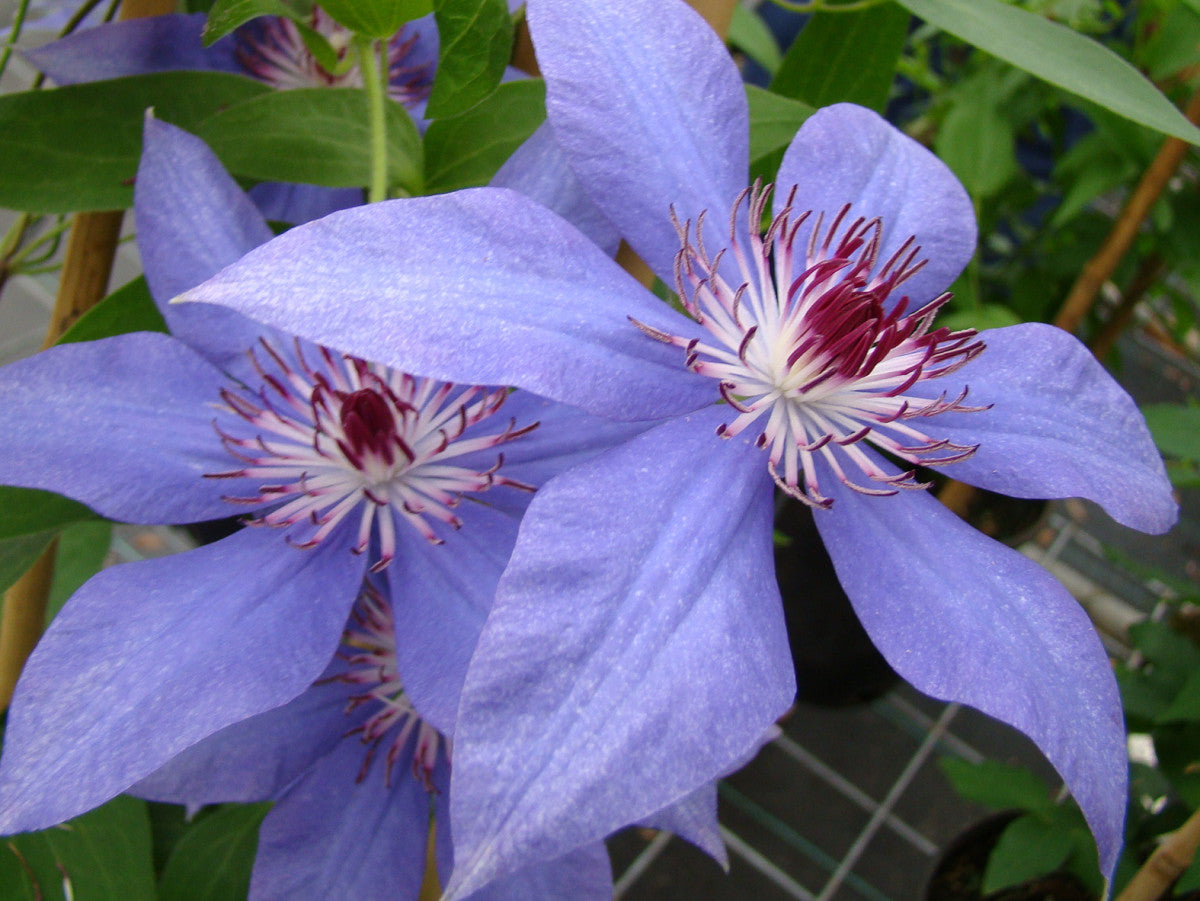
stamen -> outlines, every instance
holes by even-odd
[[[345,711],[349,714],[368,704],[375,709],[363,723],[347,731],[345,735],[358,735],[367,749],[355,782],[364,781],[379,750],[386,745],[384,773],[385,787],[392,787],[396,763],[412,741],[412,774],[430,794],[436,793],[433,777],[440,751],[449,759],[451,752],[451,742],[422,719],[413,707],[402,685],[397,669],[394,619],[389,601],[368,581],[356,604],[343,637],[343,646],[338,655],[348,663],[347,671],[333,679],[356,687]]]
[[[911,397],[912,386],[956,371],[985,349],[973,330],[932,329],[932,318],[951,296],[946,293],[910,311],[910,298],[897,290],[927,265],[911,235],[880,264],[884,224],[880,218],[856,217],[850,204],[840,207],[829,220],[819,211],[805,242],[798,242],[801,224],[812,221],[812,211],[794,212],[795,187],[761,236],[757,232],[772,188],[757,182],[739,195],[729,217],[728,245],[710,256],[703,237],[705,214],[685,223],[670,211],[681,244],[673,265],[681,304],[712,335],[712,342],[672,335],[630,320],[650,338],[684,348],[686,368],[718,380],[718,394],[739,416],[716,429],[719,437],[731,438],[758,422],[757,446],[769,450],[768,470],[781,489],[815,507],[826,508],[833,503],[820,489],[816,460],[848,488],[866,495],[891,495],[901,488],[924,488],[911,471],[891,476],[863,448],[868,443],[914,465],[946,465],[969,457],[977,448],[934,438],[910,424],[946,412],[981,412],[989,407],[966,405],[966,388],[954,400]],[[729,285],[732,268],[721,263],[728,254],[742,280]]]
[[[213,424],[223,445],[239,465],[231,470],[206,474],[208,478],[250,478],[260,482],[254,495],[226,497],[231,503],[270,507],[248,523],[288,529],[287,542],[299,548],[312,548],[329,536],[344,520],[359,516],[351,551],[364,554],[377,534],[381,550],[371,569],[380,570],[395,556],[396,520],[407,522],[422,538],[438,545],[443,541],[429,520],[460,528],[461,520],[451,512],[464,492],[482,492],[499,485],[529,491],[533,487],[498,474],[503,456],[470,466],[450,462],[466,455],[489,450],[528,434],[538,423],[521,426],[511,419],[490,430],[483,423],[503,407],[507,390],[464,387],[420,378],[326,350],[306,353],[298,341],[291,358],[264,341],[251,358],[264,386],[258,390],[240,384],[221,391],[223,416]]]

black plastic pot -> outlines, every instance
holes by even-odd
[[[787,545],[775,548],[776,574],[781,593],[800,701],[827,706],[841,706],[869,701],[885,693],[899,678],[868,637],[839,582],[815,525],[811,509],[789,498],[776,516],[776,529],[789,539]]]

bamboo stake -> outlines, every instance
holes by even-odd
[[[124,211],[102,211],[76,214],[68,238],[56,301],[42,349],[52,346],[65,330],[106,295]],[[26,574],[9,588],[4,596],[0,624],[0,711],[7,708],[23,665],[39,638],[43,629],[57,546],[54,540]],[[125,19],[170,13],[175,9],[174,0],[124,0],[119,17]]]
[[[1155,901],[1167,891],[1174,882],[1190,865],[1200,844],[1200,810],[1198,808],[1178,830],[1168,836],[1139,870],[1118,897],[1116,901]]]
[[[1131,246],[1139,229],[1184,158],[1190,145],[1179,138],[1169,137],[1164,142],[1152,162],[1127,200],[1112,228],[1098,252],[1085,265],[1054,320],[1054,324],[1073,333],[1093,305],[1100,288],[1111,276]],[[1186,118],[1194,124],[1200,124],[1200,91],[1190,99],[1185,111]]]

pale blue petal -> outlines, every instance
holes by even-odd
[[[451,895],[462,897],[497,876],[591,843],[690,794],[741,761],[794,698],[794,682],[772,562],[771,486],[760,451],[743,438],[721,441],[713,433],[725,412],[715,408],[669,422],[548,482],[532,502],[466,679],[456,732],[452,805],[457,863]]]
[[[535,863],[517,872],[500,877],[468,896],[467,901],[579,901],[610,901],[613,896],[612,874],[607,849],[603,843],[597,842],[573,851],[557,859]],[[453,848],[449,825],[450,813],[449,792],[435,797],[437,866],[444,885],[453,871]]]
[[[248,190],[248,195],[264,218],[271,221],[296,224],[312,221],[339,210],[361,205],[363,201],[363,191],[358,188],[329,188],[313,185],[276,182],[256,184]]]
[[[271,336],[274,332],[224,307],[172,305],[167,302],[178,294],[203,282],[273,235],[265,221],[207,146],[198,137],[147,115],[144,131],[144,147],[137,174],[134,204],[139,250],[150,289],[172,333],[225,370],[249,370],[246,353],[261,335]]]
[[[391,789],[386,784],[382,749],[360,783],[356,779],[364,760],[365,747],[351,736],[339,743],[277,802],[262,824],[249,897],[253,901],[292,901],[299,898],[348,899],[355,901],[415,901],[424,873],[430,807],[429,793],[411,774],[411,743],[394,765]]]
[[[206,48],[201,39],[206,17],[201,13],[187,15],[175,14],[108,23],[80,31],[25,53],[31,63],[60,86],[156,72],[180,70],[214,70],[232,72],[242,71],[234,57],[234,39],[227,37]]]
[[[920,691],[940,699],[968,704],[1018,729],[1033,739],[1059,771],[1087,817],[1098,842],[1103,869],[1111,875],[1120,848],[1126,800],[1126,756],[1121,702],[1107,655],[1088,617],[1072,596],[1046,571],[1021,554],[976,532],[924,491],[907,491],[891,497],[867,497],[846,489],[831,476],[821,484],[834,499],[832,510],[816,512],[816,522],[840,578],[866,631],[894,669]]]
[[[980,447],[970,459],[945,468],[946,475],[987,489],[1022,498],[1083,497],[1097,502],[1119,523],[1151,533],[1166,532],[1177,520],[1178,508],[1159,453],[1135,403],[1076,338],[1057,328],[1037,322],[982,332],[987,349],[967,366],[949,376],[912,386],[911,394],[932,398],[946,391],[952,400],[966,386],[970,391],[964,403],[972,406],[994,404],[990,410],[973,413],[950,413],[909,421],[913,427],[927,429],[930,435]]]
[[[897,289],[918,307],[930,302],[946,290],[971,258],[975,248],[976,226],[971,200],[952,172],[936,156],[868,109],[849,104],[838,104],[818,111],[804,122],[785,155],[776,181],[775,207],[781,204],[794,184],[797,188],[793,207],[797,214],[810,209],[814,213],[798,233],[797,242],[803,247],[818,214],[824,213],[825,226],[849,202],[854,217],[882,218],[883,234],[879,260],[884,262],[912,235],[928,265]]]
[[[453,734],[459,698],[468,663],[491,605],[495,588],[516,539],[518,523],[514,518],[467,499],[459,507],[464,526],[454,533],[446,529],[445,544],[435,546],[401,521],[396,525],[401,531],[396,558],[387,571],[395,624],[397,669],[407,692],[421,716],[446,735]]]
[[[659,0],[628,0],[617,5],[606,0],[529,0],[527,14],[541,70],[547,85],[547,115],[571,166],[594,201],[634,249],[668,285],[673,285],[672,263],[680,243],[669,214],[673,206],[680,220],[694,219],[704,209],[720,223],[726,222],[736,197],[748,184],[748,109],[742,81],[721,40],[703,20],[684,3]]]
[[[671,805],[642,820],[639,825],[668,831],[692,843],[710,855],[724,868],[729,869],[728,856],[719,829],[717,818],[717,785],[715,781],[703,786]]]
[[[349,553],[337,534],[312,552],[287,547],[278,531],[246,528],[227,539],[182,554],[104,569],[78,591],[54,620],[25,666],[12,702],[0,768],[0,833],[45,828],[97,806],[149,775],[181,751],[222,728],[292,700],[308,688],[332,658],[363,576],[364,560]]]
[[[274,798],[340,741],[350,725],[345,712],[350,691],[345,683],[331,682],[312,686],[289,703],[230,725],[186,749],[132,788],[132,793],[147,799],[177,803],[196,804],[261,801]],[[325,679],[345,670],[345,664],[338,660],[320,678]]]
[[[682,351],[649,338],[629,322],[631,315],[654,329],[693,337],[704,330],[654,297],[567,222],[519,194],[502,189],[482,188],[431,197],[390,201],[344,211],[294,229],[254,251],[181,299],[223,304],[309,340],[413,373],[458,383],[514,386],[615,419],[650,419],[690,411],[716,398],[713,383],[684,369]]]
[[[539,202],[573,224],[610,256],[615,255],[621,236],[612,224],[589,198],[575,177],[555,139],[550,123],[544,123],[503,165],[490,182],[492,186],[512,189]]]
[[[212,426],[225,376],[180,341],[160,333],[137,333],[96,341],[55,347],[0,369],[0,483],[54,491],[81,501],[112,520],[146,523],[185,523],[225,517],[236,511],[220,498],[231,488],[220,480],[204,479],[204,474],[229,470],[231,462]]]

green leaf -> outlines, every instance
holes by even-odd
[[[801,124],[816,111],[812,106],[762,89],[748,84],[746,90],[749,108],[750,138],[750,158],[752,162],[762,160],[777,151],[784,149],[790,144]]]
[[[139,276],[106,297],[98,304],[86,312],[62,334],[56,343],[61,344],[95,340],[119,334],[138,331],[167,332],[166,324],[150,294],[144,276]]]
[[[8,590],[37,560],[41,554],[58,533],[56,529],[0,540],[0,592]]]
[[[1068,858],[1073,846],[1072,835],[1029,815],[1017,817],[1004,831],[989,857],[981,889],[984,895],[1054,871]]]
[[[374,38],[389,38],[407,22],[428,14],[434,9],[431,0],[321,0],[320,7],[337,21],[358,34]]]
[[[370,182],[370,141],[367,99],[364,90],[351,88],[309,88],[265,93],[228,107],[200,124],[195,132],[208,143],[232,174],[250,178],[340,187],[364,186]],[[406,110],[390,100],[386,102],[386,116],[389,187],[398,187],[409,193],[420,193],[422,165],[420,135]]]
[[[1200,405],[1194,404],[1185,405],[1163,403],[1146,406],[1141,409],[1155,442],[1163,453],[1185,460],[1200,460]]]
[[[938,155],[951,169],[974,198],[985,198],[997,193],[1018,171],[1015,152],[1015,138],[1012,127],[996,108],[980,101],[978,97],[968,97],[953,106],[942,123],[937,135],[935,146]]]
[[[271,90],[266,86],[243,76],[217,72],[165,72],[0,96],[0,207],[42,213],[125,208],[132,203],[132,184],[140,154],[145,111],[152,106],[157,117],[190,131],[219,109]]]
[[[955,330],[972,328],[981,331],[987,329],[1004,327],[1020,323],[1020,317],[1008,307],[998,304],[983,304],[967,309],[956,310],[938,319],[936,324]]]
[[[43,831],[13,836],[5,840],[10,852],[16,852],[24,863],[22,868],[45,900],[71,898],[75,901],[154,901],[156,896],[151,855],[151,840],[145,802],[134,798],[121,796],[99,808],[61,825]]]
[[[975,765],[960,758],[944,757],[939,760],[939,765],[959,795],[968,800],[997,809],[1016,808],[1033,813],[1046,813],[1053,809],[1054,805],[1045,784],[1027,769],[987,759]]]
[[[504,83],[490,97],[461,115],[432,122],[425,135],[426,187],[427,193],[437,193],[486,184],[504,162],[544,121],[544,85],[540,78]]]
[[[71,595],[101,569],[107,556],[112,541],[112,524],[107,521],[85,521],[69,526],[60,532],[53,579],[47,603],[46,623],[50,622]]]
[[[729,42],[761,66],[769,73],[774,75],[780,66],[783,58],[778,45],[769,28],[755,11],[739,4],[735,5],[729,32]]]
[[[96,518],[96,514],[84,505],[57,494],[33,489],[0,486],[0,540],[51,530],[57,530],[71,523]]]
[[[1193,143],[1200,143],[1200,131],[1131,65],[1100,44],[1067,27],[998,0],[897,0],[900,4],[929,23],[1048,82],[1149,127]]]
[[[1189,639],[1175,631],[1165,623],[1148,620],[1130,626],[1129,633],[1135,647],[1141,651],[1153,666],[1155,675],[1159,680],[1174,684],[1172,690],[1177,690],[1194,670],[1200,667],[1200,650]]]
[[[1174,892],[1179,896],[1191,891],[1200,890],[1200,853],[1193,858],[1191,864],[1180,877],[1174,888]]]
[[[493,92],[499,84],[511,56],[513,37],[513,24],[505,0],[435,0],[434,7],[440,43],[438,68],[425,115],[432,119],[452,117],[465,112]]]
[[[203,35],[204,46],[209,46],[241,25],[260,16],[275,16],[295,18],[295,12],[281,0],[215,0],[209,12]]]
[[[249,805],[227,805],[209,814],[201,816],[179,839],[164,869],[159,885],[159,901],[224,901],[246,897],[258,841],[258,830],[271,805],[265,803]]]
[[[1186,679],[1184,683],[1167,708],[1159,714],[1156,721],[1160,723],[1183,722],[1200,722],[1200,668],[1193,670]]]
[[[1149,674],[1140,670],[1132,670],[1122,663],[1113,668],[1120,690],[1127,727],[1132,731],[1145,731],[1169,705],[1172,697],[1172,692]]]
[[[857,103],[881,112],[886,104],[898,59],[906,38],[910,15],[892,2],[858,11],[846,12],[818,12],[812,15],[786,54],[771,87],[772,91],[818,107],[845,101]]]

